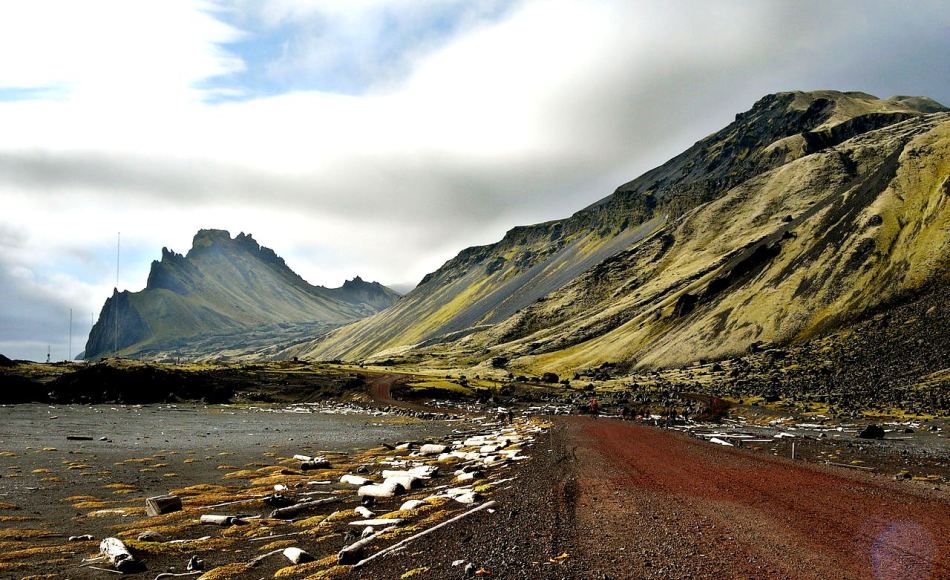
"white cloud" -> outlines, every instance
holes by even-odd
[[[114,234],[121,229],[128,253],[122,287],[141,288],[151,260],[163,245],[185,252],[199,226],[251,231],[312,282],[334,285],[355,274],[385,282],[417,280],[468,244],[492,242],[513,225],[565,216],[718,128],[764,93],[795,88],[841,88],[948,96],[947,39],[931,29],[945,28],[948,19],[938,3],[905,12],[885,4],[863,3],[861,25],[853,25],[849,7],[793,2],[640,2],[521,0],[507,11],[450,0],[433,4],[394,0],[270,0],[238,2],[84,2],[33,0],[0,3],[0,54],[17,56],[0,60],[0,267],[29,269],[38,287],[63,289],[50,302],[97,309],[111,289]],[[295,51],[256,66],[285,67],[286,75],[333,69],[343,62],[354,63],[369,80],[359,96],[304,90],[240,101],[210,102],[206,98],[228,92],[256,94],[252,87],[221,85],[247,66],[228,43],[272,30],[314,37],[298,41]],[[421,30],[436,25],[432,10],[455,8],[466,12],[448,37]],[[54,92],[3,102],[5,88],[55,88]],[[388,21],[402,37],[397,54],[384,55]],[[880,50],[919,57],[881,65]],[[412,42],[415,31],[439,42]],[[894,26],[914,31],[914,36],[895,36]]]

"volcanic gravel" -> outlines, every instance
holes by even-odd
[[[884,476],[808,464],[737,449],[724,448],[669,431],[612,420],[574,417],[559,419],[551,432],[540,437],[529,453],[534,457],[507,489],[493,495],[499,504],[494,514],[483,512],[432,534],[398,554],[372,563],[361,571],[361,577],[396,578],[408,570],[425,569],[422,577],[463,578],[468,562],[485,577],[508,578],[918,578],[950,577],[950,495],[916,482],[898,482]]]

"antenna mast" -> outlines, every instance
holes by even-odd
[[[113,312],[114,318],[114,356],[117,356],[117,347],[119,327],[118,314],[118,297],[119,293],[118,289],[119,281],[120,254],[121,232],[117,232],[116,272],[115,296]]]
[[[66,359],[67,363],[71,359],[72,341],[72,331],[73,315],[73,311],[70,307],[69,314],[69,334],[68,347]]]

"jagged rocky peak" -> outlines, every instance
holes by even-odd
[[[115,294],[107,302],[103,317],[108,317],[116,309],[120,318],[119,336],[116,341],[114,324],[96,324],[87,344],[86,355],[93,358],[112,352],[116,345],[126,354],[158,351],[170,345],[184,344],[221,332],[232,333],[236,330],[290,324],[335,326],[367,316],[388,307],[400,298],[398,294],[377,283],[368,283],[357,277],[342,288],[329,288],[311,285],[298,275],[271,249],[260,245],[250,233],[241,232],[233,238],[226,229],[202,229],[194,236],[192,248],[184,255],[162,247],[161,259],[152,261],[146,288],[140,292]],[[212,341],[206,349],[234,347],[234,337],[231,343]],[[280,340],[275,334],[274,344]]]
[[[344,281],[343,288],[353,290],[373,288],[381,288],[384,286],[376,281],[368,282],[364,280],[357,274],[353,279]]]
[[[201,229],[194,236],[192,244],[192,251],[198,250],[204,248],[211,247],[218,244],[231,242],[231,237],[229,231],[216,229]]]

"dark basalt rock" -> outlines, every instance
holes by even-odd
[[[859,438],[868,439],[880,439],[884,438],[885,434],[884,429],[877,425],[872,424],[864,428],[858,435]]]

